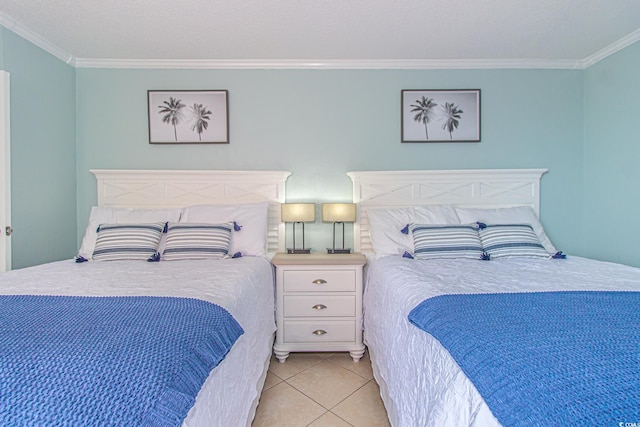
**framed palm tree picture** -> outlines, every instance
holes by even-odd
[[[181,91],[163,90],[148,90],[148,108],[149,142],[153,144],[229,144],[228,99],[228,90],[185,90]]]
[[[416,142],[480,142],[480,89],[469,89],[467,90],[401,90],[401,142]]]

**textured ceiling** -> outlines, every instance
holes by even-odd
[[[0,0],[0,10],[6,21],[16,22],[76,58],[83,59],[152,60],[509,60],[583,60],[640,29],[640,0],[339,0],[108,0]]]

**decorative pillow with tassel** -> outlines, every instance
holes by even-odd
[[[433,259],[452,258],[485,259],[481,242],[478,233],[478,228],[476,224],[462,225],[436,225],[410,224],[401,231],[404,233],[411,233],[413,237],[414,247],[413,257],[416,259]]]
[[[163,221],[155,223],[127,224],[101,224],[97,229],[97,236],[94,250],[92,255],[92,259],[98,261],[125,260],[146,260],[153,256],[158,250],[160,240],[166,225]]]
[[[220,224],[200,223],[169,223],[167,229],[167,234],[165,248],[159,259],[165,261],[191,259],[219,259],[229,257],[232,231],[236,230],[239,231],[240,227],[233,222],[229,222]]]

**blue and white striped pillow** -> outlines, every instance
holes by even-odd
[[[414,248],[414,258],[423,259],[459,258],[482,259],[483,255],[482,245],[479,239],[477,225],[433,225],[411,224],[410,229],[413,236]]]
[[[232,231],[234,226],[233,222],[219,224],[199,223],[169,223],[168,228],[165,247],[161,259],[166,260],[205,259],[224,258],[228,256],[230,248]]]
[[[96,242],[92,257],[95,260],[103,261],[118,260],[146,260],[157,252],[160,240],[165,226],[164,222],[156,223],[128,224],[101,224],[97,229],[97,235]]]
[[[507,257],[550,257],[550,254],[546,251],[533,230],[532,226],[528,224],[481,224],[478,232],[485,252],[493,259]]]

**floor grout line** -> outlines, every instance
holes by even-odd
[[[353,395],[358,391],[367,385],[371,381],[367,381],[366,383],[359,387],[341,401],[332,407],[330,410],[331,411],[334,409],[343,402],[349,398]]]
[[[312,424],[321,418],[325,415],[326,415],[327,412],[329,412],[330,411],[326,411],[326,412],[325,412],[313,420],[309,423],[307,423],[306,427],[310,426]]]

